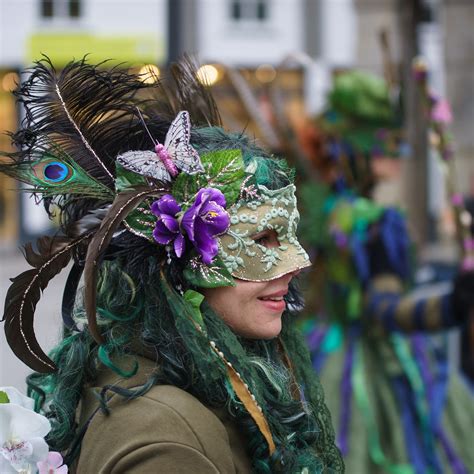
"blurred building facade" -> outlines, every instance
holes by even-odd
[[[458,164],[458,180],[463,190],[468,188],[474,152],[473,124],[474,120],[474,57],[472,53],[474,38],[471,26],[474,19],[474,3],[470,0],[121,0],[0,0],[0,73],[1,129],[12,130],[19,121],[22,112],[16,109],[10,93],[19,72],[45,52],[59,69],[72,58],[80,58],[89,52],[92,63],[112,58],[112,63],[145,64],[150,63],[163,65],[186,51],[197,55],[202,62],[218,62],[246,69],[250,78],[261,65],[279,66],[284,62],[295,70],[288,77],[289,88],[294,91],[301,88],[305,109],[315,113],[322,107],[333,69],[359,67],[381,74],[385,71],[379,32],[385,28],[390,42],[390,56],[396,66],[406,62],[413,52],[426,52],[434,63],[436,81],[453,105],[454,116],[453,133],[455,138]],[[28,198],[19,203],[5,192],[12,185],[1,179],[0,186],[0,240],[14,240],[22,236],[27,238],[45,225],[41,219],[25,218],[25,214],[33,215],[34,204]],[[401,185],[406,208],[421,200],[416,222],[435,205],[440,177],[428,175],[429,162],[420,162],[422,153],[418,149],[406,167],[406,178]],[[24,216],[20,226],[14,225],[16,215]],[[1,149],[8,149],[8,141],[2,137]]]
[[[112,58],[110,64],[125,63],[129,65],[160,64],[166,61],[167,9],[166,0],[144,0],[124,1],[96,0],[0,0],[0,127],[2,132],[15,130],[21,118],[22,111],[16,108],[11,92],[17,82],[26,78],[21,72],[44,54],[49,57],[58,70],[74,58],[79,59],[88,54],[91,62],[97,63]],[[40,234],[50,225],[44,212],[27,194],[18,199],[16,193],[10,192],[18,185],[4,177],[0,177],[0,241],[5,245],[15,244]],[[0,139],[0,150],[9,150],[9,139],[4,134]]]

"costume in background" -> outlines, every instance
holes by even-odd
[[[342,472],[343,464],[335,444],[330,419],[319,384],[312,373],[309,356],[294,326],[294,313],[302,307],[296,287],[290,285],[281,336],[272,340],[247,340],[235,334],[209,306],[201,290],[235,285],[234,278],[256,282],[270,281],[310,265],[309,258],[295,236],[299,217],[290,171],[284,162],[273,160],[241,134],[229,134],[219,127],[219,114],[207,89],[198,82],[192,65],[185,61],[174,66],[169,81],[153,83],[119,69],[73,62],[58,73],[46,59],[36,64],[17,95],[27,114],[22,129],[12,137],[20,151],[10,155],[12,162],[0,169],[26,184],[25,188],[43,200],[47,211],[61,221],[61,231],[25,247],[25,257],[32,268],[14,278],[6,298],[4,321],[7,340],[18,357],[37,372],[27,381],[38,409],[50,419],[52,427],[47,439],[51,447],[62,452],[69,467],[78,472],[272,472]],[[35,306],[50,280],[71,263],[63,300],[64,338],[48,357],[39,346],[33,327]],[[280,246],[268,248],[251,237],[262,231],[275,232]]]
[[[474,458],[471,445],[471,432],[474,421],[473,400],[454,368],[448,366],[445,340],[429,338],[426,334],[464,324],[473,305],[472,297],[466,299],[466,288],[473,289],[473,273],[459,276],[450,294],[415,299],[409,295],[413,252],[403,213],[399,209],[378,205],[369,196],[376,178],[373,171],[387,157],[398,157],[404,153],[399,114],[383,80],[367,74],[355,71],[338,75],[330,95],[328,109],[302,132],[301,141],[321,179],[299,187],[302,204],[302,235],[317,255],[312,279],[307,284],[306,293],[313,309],[304,326],[315,372],[320,376],[337,433],[337,443],[344,457],[348,473],[467,473],[474,469]]]

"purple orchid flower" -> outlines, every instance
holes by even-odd
[[[174,197],[168,194],[163,196],[157,201],[153,202],[151,206],[151,210],[158,217],[153,234],[154,239],[159,243],[163,245],[167,245],[173,242],[174,251],[179,259],[182,255],[185,248],[185,241],[184,237],[180,231],[180,227],[177,214],[181,212],[181,207],[174,198]]]
[[[184,214],[181,223],[182,230],[185,230],[189,238],[197,250],[201,255],[204,263],[209,265],[218,252],[217,236],[223,234],[228,228],[230,224],[230,217],[225,209],[226,201],[222,192],[214,188],[203,188],[197,193],[195,201],[191,207]]]

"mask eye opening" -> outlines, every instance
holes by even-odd
[[[280,247],[280,242],[278,238],[278,235],[276,231],[272,229],[266,229],[260,232],[259,232],[251,237],[255,243],[264,247],[269,248]]]

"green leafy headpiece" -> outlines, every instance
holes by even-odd
[[[336,134],[343,140],[350,144],[357,152],[375,156],[379,155],[398,157],[401,152],[402,136],[401,129],[402,125],[400,107],[391,93],[385,81],[377,76],[361,71],[351,71],[336,75],[334,85],[329,95],[329,106],[322,118],[322,123],[325,129]]]

